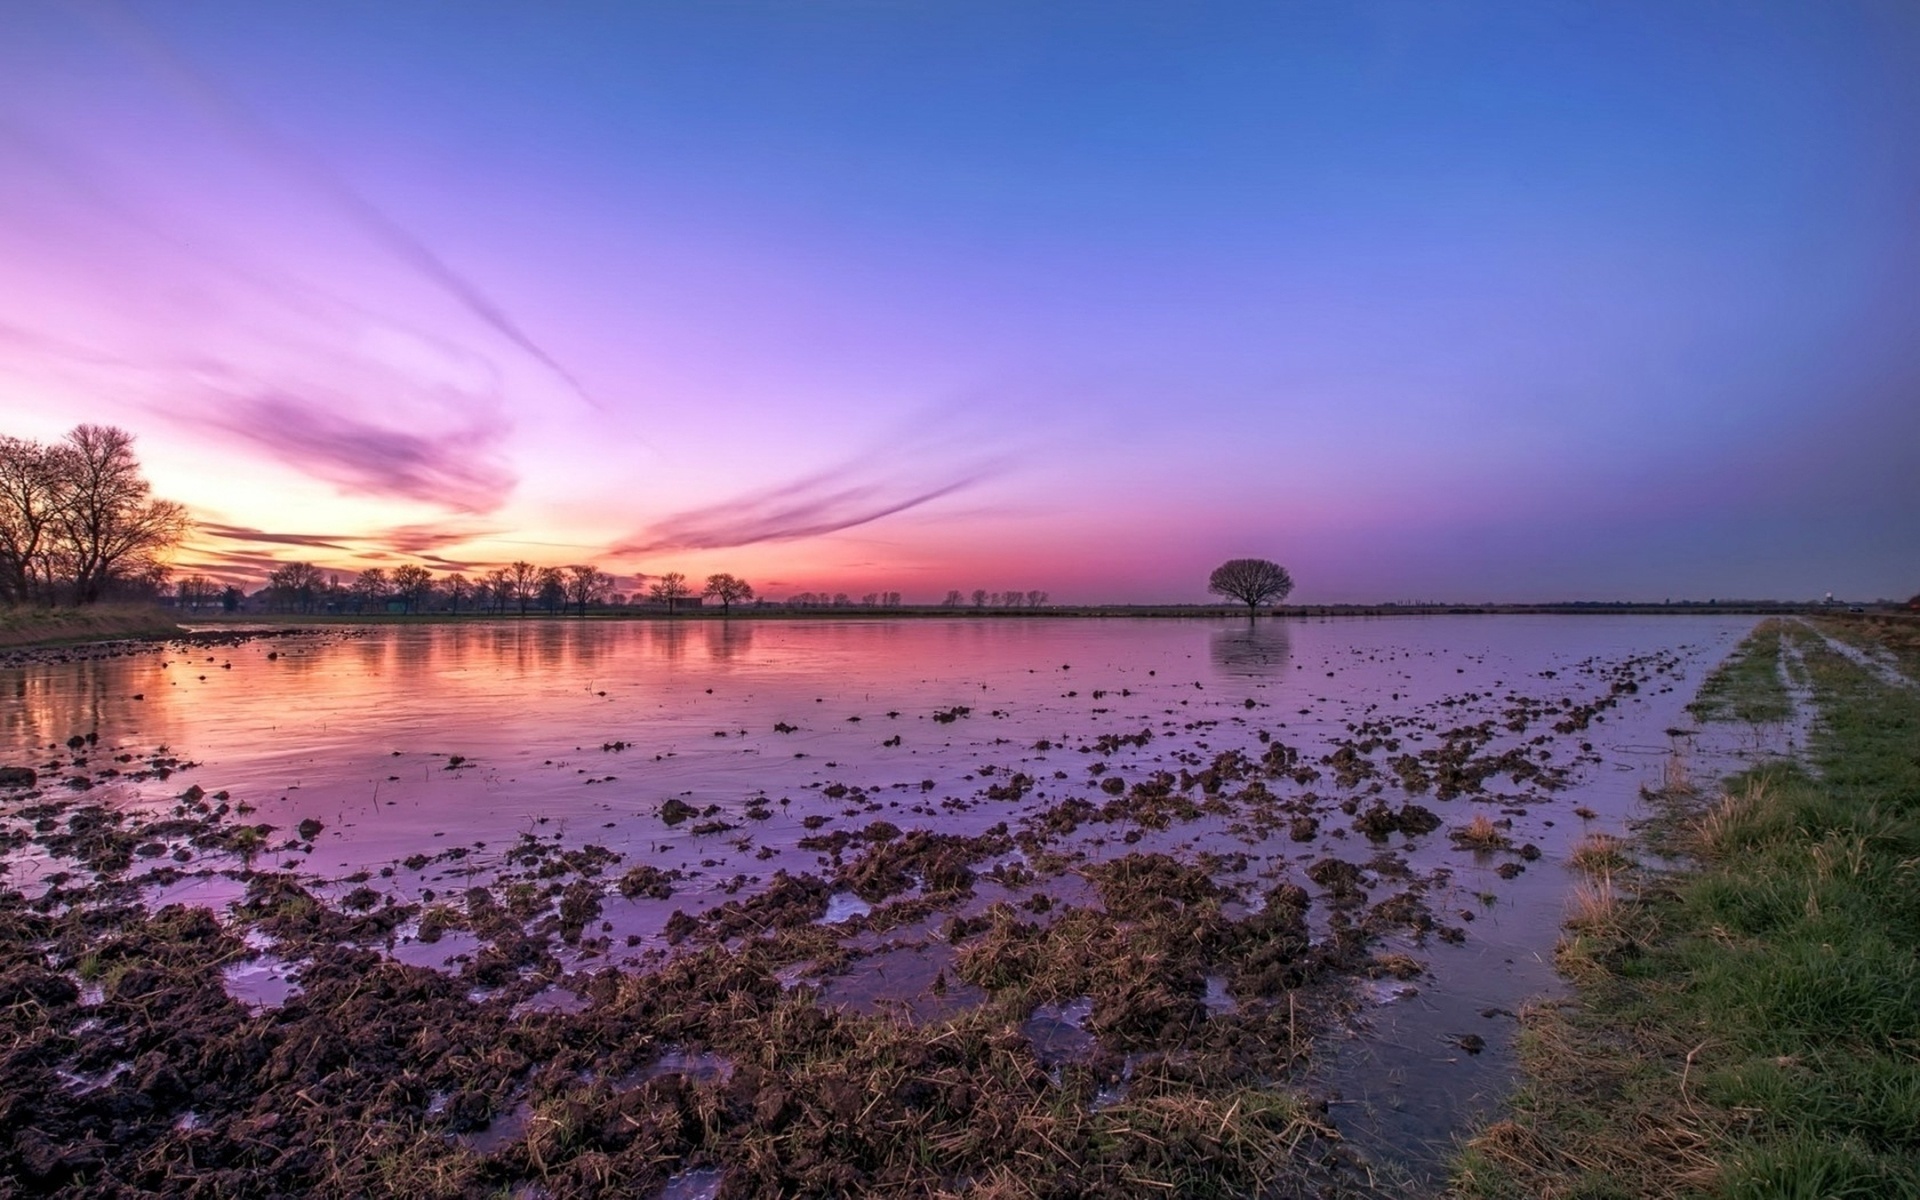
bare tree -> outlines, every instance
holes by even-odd
[[[975,589],[971,595],[973,607],[978,608],[985,608],[989,599],[989,593],[984,589]]]
[[[559,567],[544,567],[539,569],[536,579],[537,600],[550,616],[556,614],[567,602],[566,575]]]
[[[578,615],[584,618],[588,604],[603,601],[611,591],[615,578],[592,565],[576,564],[567,568],[567,598],[577,609]]]
[[[301,612],[312,612],[324,587],[324,581],[318,568],[309,563],[289,563],[275,570],[268,577],[269,602],[276,607]]]
[[[58,530],[57,521],[70,449],[21,439],[0,436],[0,602],[23,604],[37,600],[54,602],[54,545]]]
[[[729,615],[731,602],[751,600],[755,594],[752,585],[728,573],[718,573],[708,577],[703,595],[720,600],[722,605],[723,617]]]
[[[1028,607],[1037,608],[1046,604],[1049,596],[1048,592],[1041,590],[1029,590],[1026,595]]]
[[[76,604],[95,603],[113,578],[160,572],[162,557],[183,540],[192,525],[182,504],[153,499],[132,450],[133,435],[115,427],[81,424],[66,435],[65,469],[57,518],[58,552],[65,560]]]
[[[683,572],[669,572],[659,577],[649,590],[652,600],[665,602],[670,616],[674,613],[678,601],[692,594]]]
[[[517,603],[520,615],[524,616],[537,597],[537,588],[540,569],[527,561],[516,561],[507,568],[511,600]]]
[[[354,603],[356,612],[364,612],[370,607],[384,602],[392,590],[392,585],[384,569],[376,567],[361,571],[349,588],[349,593]]]
[[[444,579],[444,589],[448,600],[450,613],[458,614],[461,602],[473,592],[473,585],[462,572],[453,572]]]
[[[1250,619],[1255,616],[1260,605],[1284,600],[1295,585],[1286,569],[1278,564],[1265,559],[1245,558],[1230,560],[1213,571],[1207,585],[1208,592],[1231,598],[1248,606]]]
[[[961,607],[963,604],[963,594],[960,589],[950,589],[943,602],[944,607]]]
[[[503,615],[517,596],[513,572],[505,568],[497,568],[488,572],[484,577],[491,594],[491,611]]]
[[[212,580],[202,574],[193,574],[179,580],[176,585],[176,599],[179,607],[194,610],[210,605],[216,601],[220,592],[219,586]]]
[[[432,575],[429,570],[416,564],[407,564],[395,569],[392,574],[392,586],[403,602],[408,613],[422,611],[432,588]]]

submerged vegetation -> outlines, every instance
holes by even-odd
[[[1792,715],[1792,704],[1783,678],[1782,641],[1788,622],[1776,617],[1762,622],[1750,637],[1709,676],[1689,710],[1701,719],[1712,721],[1734,720],[1756,724],[1783,721]]]
[[[1742,773],[1713,798],[1671,785],[1651,799],[1669,812],[1641,833],[1651,849],[1689,864],[1675,873],[1628,872],[1619,848],[1588,845],[1586,859],[1612,868],[1576,892],[1558,962],[1578,986],[1576,999],[1534,1007],[1525,1016],[1521,1047],[1527,1078],[1511,1117],[1483,1130],[1460,1159],[1458,1186],[1471,1197],[1920,1197],[1920,690],[1883,663],[1915,664],[1920,626],[1826,622],[1818,628],[1768,621],[1708,684],[1698,710],[1720,720],[1780,720],[1791,710],[1781,679],[1781,655],[1797,655],[1819,711],[1808,763],[1773,763]]]

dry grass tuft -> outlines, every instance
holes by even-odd
[[[1689,763],[1683,753],[1676,748],[1664,762],[1662,774],[1662,791],[1671,796],[1687,796],[1697,794],[1698,789],[1693,779]]]
[[[1569,867],[1590,874],[1607,874],[1633,865],[1626,853],[1626,841],[1616,836],[1601,832],[1584,835],[1571,849],[1567,861]]]
[[[1767,798],[1767,784],[1764,778],[1752,778],[1742,794],[1723,793],[1718,801],[1695,820],[1691,829],[1691,849],[1703,858],[1717,857],[1733,847],[1736,835]]]
[[[1624,936],[1627,929],[1627,900],[1614,885],[1610,872],[1600,871],[1593,880],[1576,884],[1569,896],[1569,911],[1565,926],[1577,932],[1599,937],[1616,938]]]
[[[1483,814],[1476,814],[1466,826],[1454,829],[1450,836],[1457,845],[1478,850],[1495,850],[1507,847],[1510,843],[1498,824]]]

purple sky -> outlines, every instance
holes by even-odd
[[[1290,566],[1302,601],[1904,596],[1920,587],[1920,14],[1913,4],[933,4],[19,3],[0,7],[0,432],[50,438],[81,419],[131,428],[159,491],[192,504],[204,526],[189,562],[259,579],[272,558],[338,566],[595,561],[620,573],[735,570],[769,592],[1042,588],[1066,601],[1195,600],[1221,558],[1260,554]]]

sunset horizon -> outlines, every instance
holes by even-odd
[[[82,421],[128,429],[157,494],[185,504],[196,524],[175,568],[254,591],[278,565],[478,572],[513,562],[592,563],[619,577],[736,573],[764,595],[890,591],[933,604],[951,589],[1041,590],[1061,604],[1202,602],[1207,570],[1239,554],[1287,563],[1299,603],[1905,597],[1920,557],[1920,311],[1911,203],[1920,179],[1920,21],[1898,5],[1759,6],[1739,16],[1697,5],[1123,9],[840,6],[328,6],[31,3],[0,13],[0,383],[6,435],[50,441]]]

